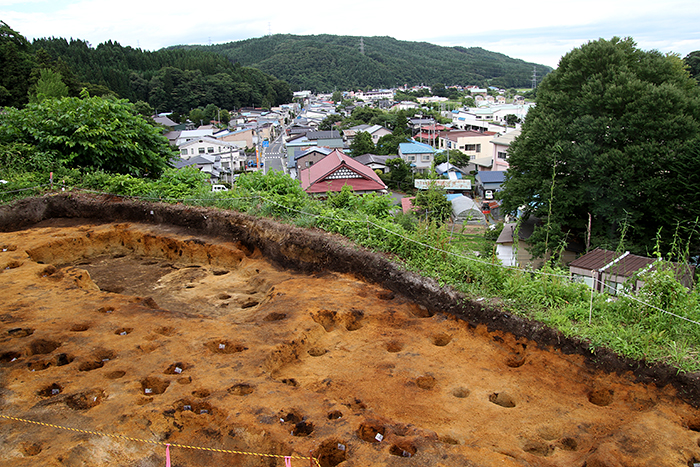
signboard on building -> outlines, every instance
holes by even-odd
[[[460,179],[456,180],[442,179],[433,180],[427,179],[416,179],[414,182],[414,187],[421,190],[426,190],[432,185],[440,186],[447,190],[453,190],[466,191],[472,189],[471,180],[467,179]]]

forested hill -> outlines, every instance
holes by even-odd
[[[110,40],[95,47],[82,40],[55,38],[36,39],[31,43],[23,36],[0,20],[0,62],[2,69],[0,76],[0,106],[23,107],[28,101],[28,93],[37,82],[42,70],[50,70],[59,74],[70,96],[78,96],[84,87],[93,97],[113,94],[136,103],[140,101],[150,104],[155,110],[187,113],[192,109],[212,104],[226,110],[247,106],[267,107],[290,102],[293,97],[289,85],[255,68],[240,66],[211,51],[199,50],[164,49],[152,52],[123,46]]]
[[[366,37],[327,35],[271,35],[264,37],[208,46],[177,46],[182,48],[211,50],[224,56],[233,62],[259,69],[289,83],[293,90],[327,91],[394,87],[405,84],[414,85],[491,85],[508,88],[530,87],[535,67],[538,79],[551,71],[550,67],[527,62],[480,48],[444,47],[424,42],[399,41],[390,37]]]
[[[212,51],[167,49],[151,52],[122,46],[116,42],[108,41],[93,48],[83,41],[52,38],[36,40],[32,44],[35,51],[44,50],[52,60],[60,60],[66,63],[80,81],[104,86],[119,96],[135,102],[140,100],[151,104],[155,109],[182,112],[212,103],[223,108],[235,108],[243,106],[271,106],[289,102],[292,96],[289,85],[255,68],[237,65]]]

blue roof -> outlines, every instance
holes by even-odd
[[[505,177],[506,171],[478,171],[477,176],[481,181],[483,183],[501,183],[505,181]]]
[[[409,143],[400,143],[400,149],[402,154],[417,154],[434,153],[435,149],[430,146],[430,145],[413,141]]]

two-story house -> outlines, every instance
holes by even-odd
[[[487,131],[481,132],[466,130],[452,130],[454,131],[441,132],[438,141],[440,150],[456,149],[469,156],[470,160],[476,164],[479,159],[492,157],[493,151],[493,143],[490,142],[497,133]]]
[[[434,148],[429,145],[412,140],[411,142],[400,143],[398,150],[399,156],[416,171],[422,173],[430,169],[436,152]]]
[[[496,137],[491,140],[493,147],[493,151],[489,165],[484,164],[479,167],[479,170],[484,171],[507,171],[509,166],[508,161],[508,149],[511,143],[521,134],[521,130],[513,130],[505,134]]]
[[[234,173],[232,172],[243,170],[245,161],[245,153],[237,144],[219,140],[211,136],[204,136],[198,139],[192,139],[178,146],[181,159],[188,160],[200,156],[219,156],[222,169],[222,173]]]

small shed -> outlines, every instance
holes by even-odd
[[[626,286],[635,291],[642,286],[643,282],[638,279],[633,282],[630,282],[635,274],[654,269],[657,265],[655,259],[632,254],[628,251],[620,253],[603,249],[597,248],[569,263],[569,268],[572,278],[580,280],[598,292],[606,292],[612,294],[617,294]],[[686,287],[692,287],[694,268],[672,263],[673,269],[677,279]]]

